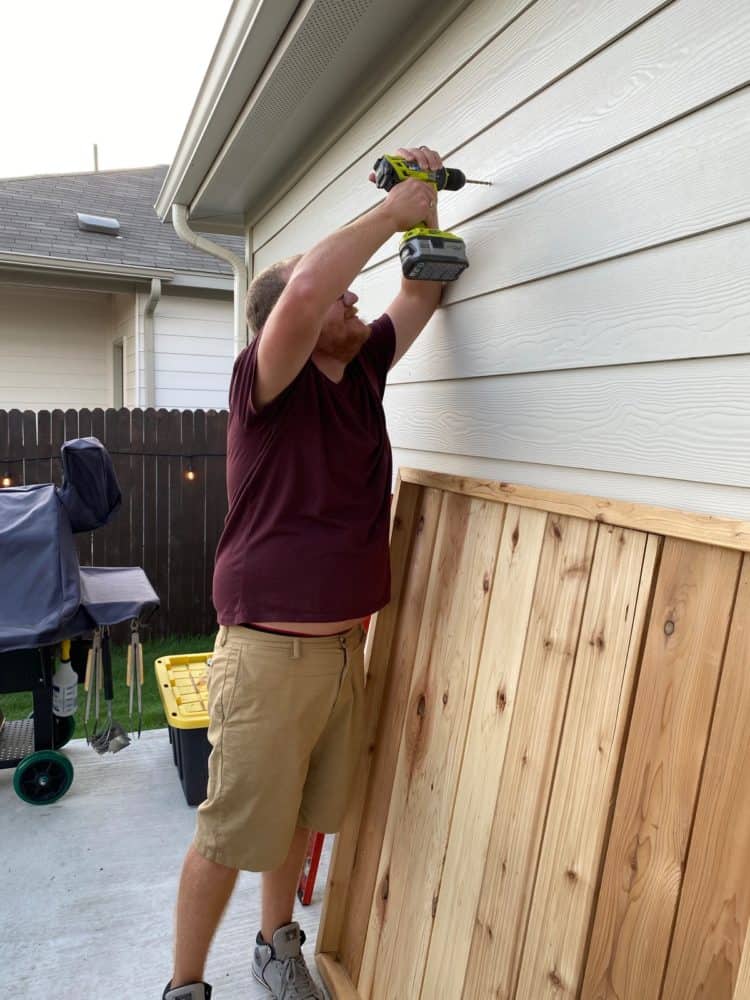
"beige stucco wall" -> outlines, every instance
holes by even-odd
[[[0,291],[0,408],[42,409],[106,407],[112,405],[112,298],[111,294],[22,286],[1,286]]]

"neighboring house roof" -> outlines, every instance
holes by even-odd
[[[231,275],[231,267],[218,258],[195,249],[178,237],[171,224],[160,221],[153,207],[168,170],[166,164],[146,168],[0,179],[0,265],[15,266],[22,256],[81,262],[80,270],[101,265],[151,269],[190,274]],[[77,212],[116,218],[120,224],[120,236],[79,230]],[[216,241],[242,255],[243,239],[221,236]]]

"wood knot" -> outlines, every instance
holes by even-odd
[[[499,689],[496,698],[497,710],[501,713],[505,710],[507,702],[506,694],[503,689]]]
[[[425,520],[424,515],[420,515],[417,525],[416,530],[416,534],[421,533],[424,527]]]
[[[543,646],[545,649],[549,649],[552,647],[553,643],[551,639],[548,638],[543,640]]]
[[[522,756],[522,766],[526,766],[528,762],[528,754],[525,750]]]
[[[448,701],[448,691],[446,690],[443,694],[442,698],[442,702],[444,706],[447,705]]]
[[[558,524],[556,521],[551,521],[551,529],[553,534],[556,539],[561,540],[562,538],[562,533]]]
[[[483,590],[486,594],[490,588],[490,576],[489,572],[485,572],[483,579]]]
[[[480,921],[480,924],[484,929],[488,935],[490,940],[494,939],[493,938],[493,934],[491,926],[489,924],[483,925],[482,926]]]
[[[601,650],[605,648],[605,643],[602,635],[600,633],[596,638],[595,642],[597,647]]]
[[[514,529],[511,537],[512,545],[512,551],[516,551],[515,550],[518,544],[519,538],[519,527],[518,522]]]
[[[563,985],[562,981],[559,975],[554,968],[549,974],[549,979],[552,985],[557,989],[562,989]]]
[[[426,701],[424,695],[420,695],[417,705],[417,713],[419,717],[424,717],[426,709]]]
[[[432,903],[432,917],[434,918],[436,914],[438,902],[438,892],[433,896]]]
[[[665,622],[664,627],[664,631],[667,636],[671,636],[675,630],[675,625],[674,621],[670,619]]]
[[[572,883],[574,883],[578,880],[578,876],[575,870],[569,868],[566,872],[566,876],[568,880]]]
[[[389,875],[387,872],[384,877],[381,892],[381,897],[384,901],[388,899],[389,891]]]

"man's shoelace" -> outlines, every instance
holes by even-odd
[[[280,1000],[318,1000],[319,995],[303,958],[299,957],[290,957],[284,960],[281,979],[283,985]]]

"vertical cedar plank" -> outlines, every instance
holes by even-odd
[[[157,413],[156,508],[156,575],[155,588],[159,596],[161,604],[160,625],[162,630],[172,634],[176,631],[171,620],[169,557],[170,534],[169,511],[169,412],[165,409],[159,409]]]
[[[157,467],[159,460],[155,455],[158,450],[157,431],[157,409],[150,407],[143,412],[143,561],[142,566],[149,580],[159,596],[158,559],[157,506],[158,493],[157,486]],[[149,624],[152,628],[163,634],[166,615],[161,607]]]
[[[131,441],[130,418],[130,409],[123,407],[115,411],[114,426],[116,437],[113,459],[117,475],[121,485],[122,495],[122,507],[113,520],[114,530],[114,542],[116,554],[116,565],[126,566],[129,554],[133,497],[130,460]]]
[[[367,963],[363,963],[364,996],[379,1000],[387,996],[418,997],[438,899],[449,830],[472,702],[505,507],[455,494],[445,497],[437,535],[399,756],[385,839],[387,849],[381,857],[378,882],[387,874],[389,886],[374,963],[372,945]],[[371,994],[366,983],[374,971]]]
[[[330,955],[316,952],[316,960],[321,977],[331,996],[338,1000],[360,1000],[359,994],[343,966]]]
[[[418,516],[421,488],[398,481],[393,502],[390,533],[391,601],[371,623],[372,645],[368,648],[367,681],[365,695],[365,727],[367,752],[363,755],[354,784],[354,790],[347,814],[334,844],[316,944],[316,954],[335,952],[339,949],[355,853],[361,834],[361,823],[375,743],[376,728],[386,683],[397,614]]]
[[[750,931],[746,935],[738,977],[732,1000],[750,1000]]]
[[[106,408],[103,414],[103,426],[104,434],[102,440],[112,459],[116,477],[122,493],[122,505],[126,505],[127,497],[123,487],[119,456],[115,454],[119,448],[118,437],[117,410],[113,408]],[[106,556],[104,561],[96,563],[100,565],[104,565],[112,567],[120,565],[120,560],[118,532],[118,520],[123,516],[123,510],[121,506],[119,513],[105,526],[97,530],[94,534],[95,540],[104,542]],[[66,436],[68,432],[68,411],[66,411]]]
[[[441,888],[421,995],[424,1000],[441,996],[459,998],[464,980],[496,803],[493,791],[499,787],[516,699],[517,688],[547,518],[545,512],[508,506],[499,550],[468,733]]]
[[[96,566],[107,566],[107,528],[102,528],[91,533],[92,564]],[[91,434],[107,448],[107,442],[105,434],[105,428],[104,411],[100,408],[96,408],[91,411]],[[63,426],[63,439],[65,439],[65,430]],[[54,413],[53,415],[53,430],[54,428]]]
[[[25,410],[22,415],[23,452],[25,465],[25,485],[35,485],[40,483],[38,464],[37,460],[38,454],[36,415],[35,411]]]
[[[8,446],[9,458],[13,460],[11,471],[12,486],[25,485],[25,470],[23,442],[22,412],[17,409],[11,409],[8,413]]]
[[[38,474],[40,483],[52,483],[54,479],[52,472],[51,427],[51,412],[47,410],[37,411]]]
[[[421,621],[443,496],[440,490],[422,489],[415,495],[410,484],[400,484],[399,493],[405,500],[395,508],[401,524],[394,523],[394,541],[404,532],[403,546],[409,553],[399,594],[394,592],[391,602],[375,619],[368,655],[367,697],[369,780],[356,843],[348,894],[348,904],[338,943],[338,953],[353,982],[358,981],[385,830],[418,639],[417,623]],[[412,496],[416,501],[414,516],[409,524],[407,503]],[[375,711],[378,700],[383,709]],[[403,506],[405,516],[398,512]]]
[[[168,453],[168,493],[169,501],[167,530],[168,540],[169,618],[170,628],[175,634],[182,635],[186,632],[185,624],[186,618],[181,601],[182,590],[184,583],[184,572],[183,546],[186,542],[182,520],[182,469],[181,446],[181,412],[176,409],[170,409],[167,419],[167,438],[166,447],[162,447],[160,441],[160,450]]]
[[[597,906],[582,993],[583,1000],[657,1000],[660,993],[680,889],[712,709],[738,575],[741,553],[667,538],[665,542],[653,604]]]
[[[181,427],[180,448],[182,459],[179,465],[179,480],[180,502],[178,513],[179,528],[176,533],[181,540],[179,550],[174,553],[178,567],[178,597],[183,623],[183,633],[187,634],[194,631],[194,618],[192,612],[193,586],[193,568],[195,560],[197,526],[194,514],[195,480],[191,481],[186,478],[187,466],[192,457],[194,449],[193,438],[193,410],[182,410],[180,420]]]
[[[75,538],[80,561],[82,565],[92,565],[93,537],[95,532],[91,531],[89,532],[77,534]],[[92,428],[92,412],[87,408],[83,408],[78,413],[78,437],[91,437],[93,433]],[[52,462],[53,470],[55,465],[59,465],[59,463]],[[50,453],[55,455],[55,451],[51,449]],[[59,446],[56,453],[59,454]]]
[[[733,1000],[750,918],[750,754],[750,557],[745,555],[711,732],[699,801],[691,841],[662,1000]]]
[[[515,705],[512,728],[499,789],[463,994],[465,998],[512,997],[520,963],[522,945],[570,680],[578,639],[598,525],[578,519],[549,515]]]
[[[9,476],[12,484],[18,484],[18,478],[15,465],[10,462],[11,455],[9,451],[8,428],[8,411],[0,408],[0,477]]]
[[[576,1000],[583,975],[583,961],[595,899],[602,852],[611,815],[611,805],[631,704],[659,546],[658,537],[614,527],[601,526],[598,537],[554,781],[529,920],[516,996],[517,1000]]]
[[[144,509],[143,478],[144,459],[143,455],[144,435],[144,414],[140,408],[133,408],[131,412],[131,445],[130,468],[132,498],[130,543],[129,548],[128,564],[142,567],[144,563],[143,536]]]
[[[194,410],[193,442],[194,454],[192,465],[196,477],[190,485],[193,496],[193,522],[191,526],[191,543],[194,548],[194,554],[191,601],[191,619],[194,624],[193,631],[201,635],[210,629],[208,618],[204,585],[206,574],[206,534],[205,530],[206,508],[206,415],[204,410]]]

